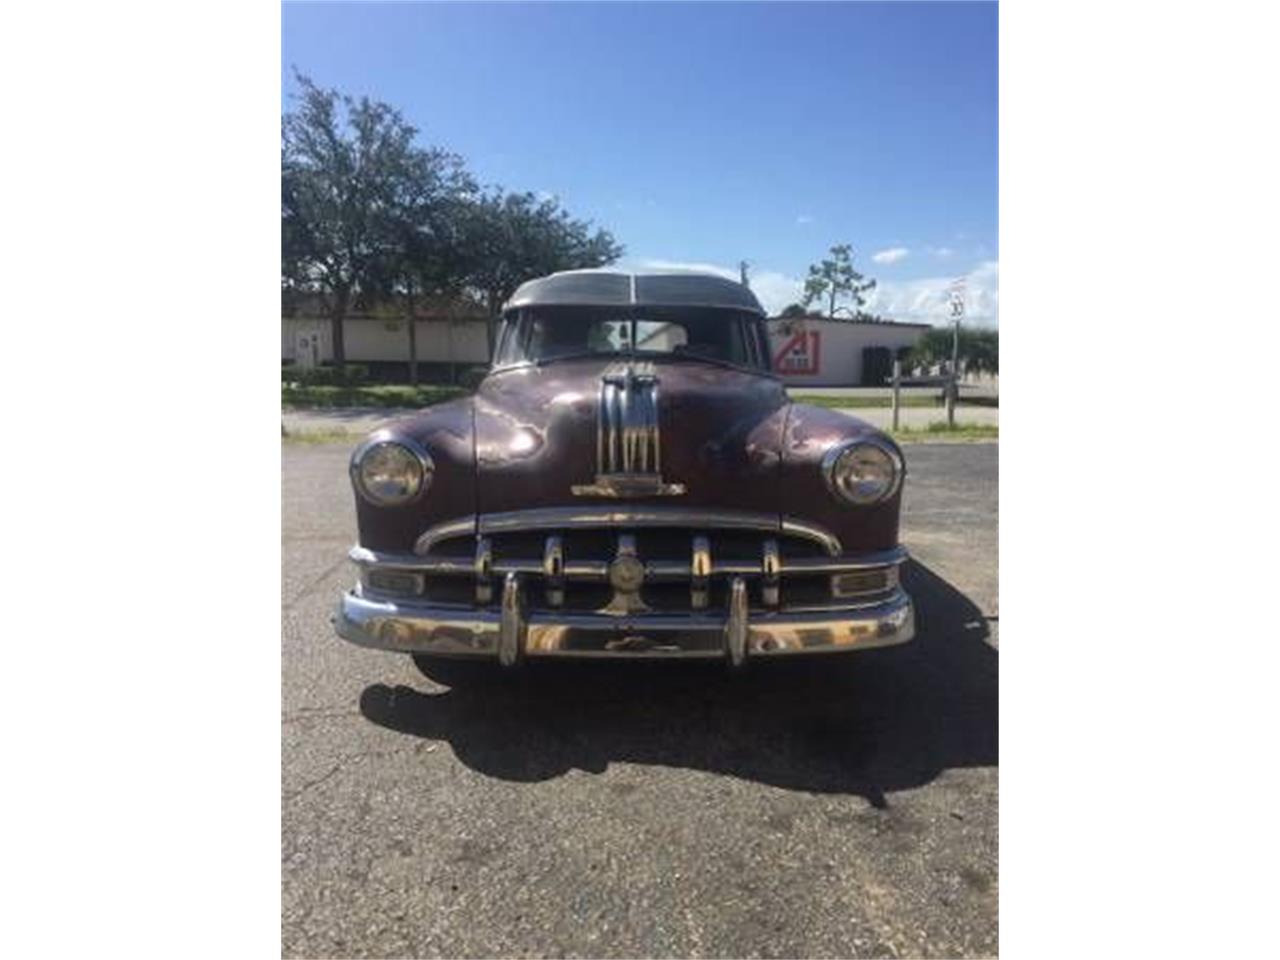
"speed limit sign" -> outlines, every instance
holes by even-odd
[[[949,294],[949,315],[951,319],[958,321],[964,317],[965,311],[965,285],[963,279],[952,282]]]

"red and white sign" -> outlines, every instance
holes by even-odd
[[[821,335],[819,331],[808,331],[800,327],[784,344],[774,358],[774,371],[781,375],[817,375],[820,371],[820,359]]]

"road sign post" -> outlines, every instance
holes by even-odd
[[[899,428],[900,391],[901,377],[901,358],[895,357],[893,361],[892,376],[893,391],[892,394],[892,429],[896,432]]]
[[[949,296],[950,316],[954,323],[953,336],[953,347],[950,368],[950,376],[947,395],[947,411],[948,425],[953,428],[955,424],[955,406],[958,398],[959,386],[958,375],[959,329],[965,310],[965,284],[962,277],[952,283]]]

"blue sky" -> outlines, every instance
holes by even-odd
[[[609,229],[627,246],[625,264],[706,266],[735,274],[738,260],[750,261],[753,288],[772,310],[796,299],[806,268],[836,242],[852,242],[858,268],[881,284],[872,307],[894,319],[944,322],[947,284],[965,276],[970,319],[990,325],[998,320],[997,8],[994,3],[747,4],[513,3],[283,4],[282,83],[287,107],[294,66],[320,84],[387,101],[401,109],[425,141],[459,152],[482,182],[557,196],[570,211]]]

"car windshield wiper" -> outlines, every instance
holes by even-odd
[[[533,361],[535,367],[562,361],[598,357],[621,357],[627,355],[619,351],[584,350],[538,358]]]
[[[737,370],[743,368],[739,365],[722,359],[693,352],[672,353],[668,352],[654,352],[647,355],[646,359],[665,361],[691,361],[704,363],[724,368]],[[636,355],[646,355],[641,353]]]

